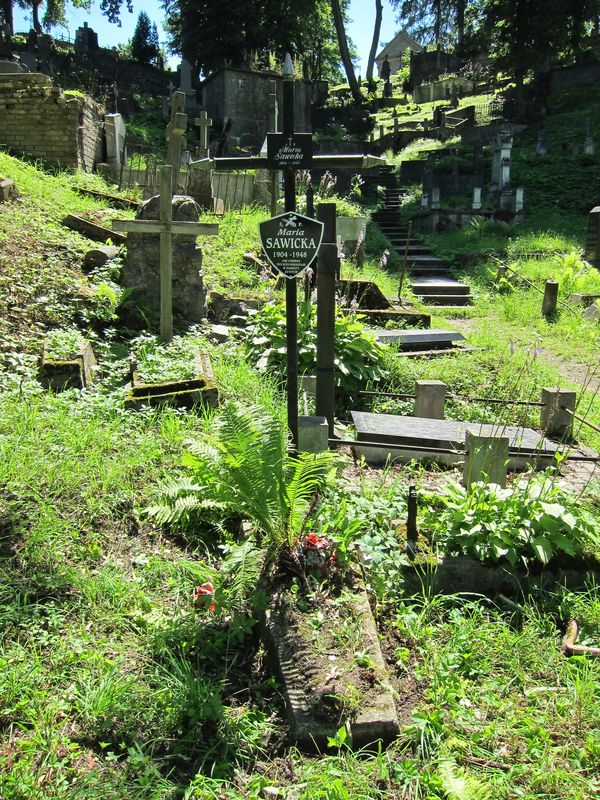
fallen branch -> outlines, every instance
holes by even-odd
[[[573,655],[585,655],[600,656],[600,648],[581,645],[576,644],[579,631],[579,626],[577,620],[571,620],[568,624],[562,644],[562,650],[564,654],[568,656]]]

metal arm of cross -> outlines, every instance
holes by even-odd
[[[137,234],[160,234],[160,305],[161,309],[160,322],[161,338],[166,342],[171,341],[173,334],[172,283],[172,235],[181,235],[197,237],[199,235],[211,236],[218,235],[219,228],[217,224],[172,221],[172,165],[166,165],[161,168],[160,215],[158,220],[112,220],[112,230]]]
[[[367,169],[388,163],[385,158],[372,155],[352,155],[313,155],[310,161],[310,166],[316,169]],[[221,157],[210,159],[210,168],[218,171],[223,170],[266,169],[271,168],[269,160],[263,156],[245,157]]]
[[[286,55],[283,71],[283,99],[281,133],[267,133],[267,154],[254,157],[221,157],[203,160],[202,165],[217,170],[267,169],[274,173],[281,170],[284,180],[284,212],[296,212],[296,171],[300,169],[366,169],[387,163],[385,159],[369,155],[313,155],[311,134],[295,132],[294,72],[291,57]],[[298,447],[298,373],[297,294],[296,275],[281,272],[286,276],[286,338],[287,360],[287,400],[288,426],[292,434],[294,446]],[[331,429],[333,420],[334,374],[333,354],[335,302],[335,269],[328,275],[334,289],[327,292],[330,309],[326,316],[326,330],[321,338],[330,340],[325,357],[321,358],[317,384],[317,407],[320,393],[326,401],[324,405],[331,410],[328,421]],[[303,245],[304,255],[311,249]],[[327,258],[327,266],[333,263],[333,259]],[[287,224],[292,225],[294,220],[287,218]],[[290,241],[298,241],[293,236]]]

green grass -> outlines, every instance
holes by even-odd
[[[598,663],[586,658],[565,659],[559,651],[563,624],[572,616],[582,620],[582,642],[599,643],[600,598],[596,587],[584,593],[535,594],[505,608],[484,598],[407,596],[397,571],[396,518],[405,510],[407,471],[394,482],[354,468],[347,474],[354,490],[344,495],[344,484],[320,511],[322,521],[340,525],[357,514],[364,520],[363,543],[375,563],[370,574],[382,642],[404,717],[401,737],[388,750],[355,754],[344,747],[308,757],[288,745],[281,693],[265,653],[251,630],[192,608],[194,587],[218,579],[221,562],[214,529],[157,528],[143,511],[160,481],[180,473],[185,442],[211,425],[211,416],[200,411],[125,412],[122,385],[131,340],[82,288],[99,285],[102,276],[85,277],[79,266],[89,242],[59,225],[65,213],[90,211],[103,205],[73,191],[82,176],[49,175],[0,153],[0,173],[16,179],[21,201],[0,206],[0,295],[8,310],[0,319],[0,796],[10,800],[258,800],[270,796],[301,800],[446,800],[458,778],[487,787],[497,800],[587,800],[600,792]],[[552,323],[538,318],[534,290],[520,287],[500,295],[486,264],[470,276],[476,301],[466,320],[439,314],[433,324],[471,323],[475,353],[429,361],[402,360],[389,350],[385,365],[393,373],[391,388],[411,392],[416,377],[443,379],[459,393],[536,399],[541,386],[558,382],[557,367],[531,351],[540,343],[551,352],[591,360],[597,349],[597,329],[566,312]],[[221,235],[203,242],[205,280],[209,288],[247,297],[266,297],[274,285],[242,259],[246,251],[258,252],[256,226],[267,213],[253,208],[220,218]],[[525,277],[541,282],[552,268],[565,273],[576,261],[564,259],[581,241],[564,227],[548,226],[469,233],[471,244],[507,253]],[[45,393],[34,378],[44,333],[58,328],[92,335],[101,368],[94,392]],[[181,363],[200,342],[208,348],[222,394],[284,416],[283,396],[273,381],[250,367],[239,344],[205,344],[202,329],[184,335],[168,365]],[[376,280],[387,295],[396,294],[398,262],[391,258],[386,272],[377,265],[387,241],[369,233],[366,262],[360,270],[347,263],[343,273]],[[448,413],[467,419],[503,418],[501,409],[452,399]],[[401,403],[380,400],[382,410],[407,410]],[[600,423],[598,404],[589,392],[590,415]],[[537,411],[524,410],[519,418],[534,425]],[[581,433],[587,443],[600,444],[590,433]]]

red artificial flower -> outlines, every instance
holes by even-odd
[[[214,586],[209,581],[196,588],[194,598],[194,604],[197,609],[204,609],[208,608],[209,612],[214,612],[215,608],[215,604],[212,600],[214,595]]]
[[[331,548],[331,541],[324,537],[320,537],[313,533],[305,536],[302,545],[304,550],[323,550]]]

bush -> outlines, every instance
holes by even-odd
[[[338,310],[335,322],[335,380],[336,386],[351,394],[374,383],[378,383],[388,375],[379,362],[385,350],[364,327],[360,321],[360,315],[345,314]],[[247,328],[249,356],[261,371],[271,370],[284,374],[286,358],[286,328],[285,305],[281,303],[268,303],[251,317],[251,323]],[[309,301],[301,305],[298,316],[299,374],[315,373],[316,365],[316,307]]]
[[[425,511],[425,527],[441,550],[448,555],[467,555],[482,561],[507,560],[512,566],[520,560],[525,564],[532,560],[547,564],[558,552],[577,557],[590,548],[599,548],[600,542],[592,521],[584,512],[575,509],[574,501],[548,478],[547,474],[543,473],[532,480],[521,482],[514,487],[503,489],[493,483],[475,482],[468,490],[451,481],[441,500],[441,511],[439,501]]]

